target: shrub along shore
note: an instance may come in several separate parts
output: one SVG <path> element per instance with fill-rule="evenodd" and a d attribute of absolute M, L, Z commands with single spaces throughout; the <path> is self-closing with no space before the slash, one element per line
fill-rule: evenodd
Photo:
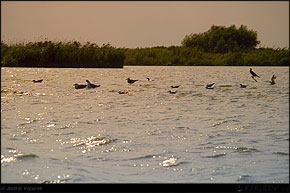
<path fill-rule="evenodd" d="M 260 42 L 257 39 L 257 32 L 252 30 L 248 30 L 246 26 L 242 25 L 238 28 L 233 25 L 229 27 L 219 26 L 212 26 L 207 32 L 187 35 L 181 43 L 181 46 L 174 46 L 166 47 L 162 46 L 146 48 L 116 48 L 107 43 L 100 46 L 94 43 L 87 42 L 86 45 L 76 41 L 64 42 L 41 41 L 37 42 L 22 43 L 11 45 L 1 42 L 1 67 L 42 67 L 65 68 L 121 68 L 125 65 L 134 66 L 289 66 L 289 48 L 256 48 Z"/>
<path fill-rule="evenodd" d="M 121 68 L 125 65 L 134 66 L 205 66 L 289 66 L 289 49 L 281 49 L 265 48 L 251 49 L 236 51 L 231 51 L 224 53 L 212 53 L 203 51 L 197 48 L 181 46 L 162 47 L 140 48 L 131 49 L 127 48 L 117 48 L 107 45 L 100 47 L 95 44 L 89 43 L 82 45 L 79 42 L 57 43 L 47 41 L 13 45 L 9 46 L 1 41 L 1 67 L 42 67 L 65 68 Z"/>
<path fill-rule="evenodd" d="M 122 68 L 124 64 L 125 56 L 123 49 L 114 48 L 108 44 L 101 47 L 97 46 L 96 44 L 87 42 L 87 44 L 83 45 L 76 41 L 63 43 L 61 42 L 43 41 L 45 42 L 30 42 L 26 44 L 22 43 L 14 45 L 8 45 L 2 42 L 1 43 L 1 67 L 37 67 L 70 68 L 84 67 L 89 68 Z"/>

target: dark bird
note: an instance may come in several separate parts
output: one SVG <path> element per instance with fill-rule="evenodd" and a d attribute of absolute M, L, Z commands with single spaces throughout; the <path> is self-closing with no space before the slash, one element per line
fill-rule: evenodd
<path fill-rule="evenodd" d="M 137 81 L 139 80 L 135 80 L 128 78 L 126 79 L 128 83 L 132 84 Z"/>
<path fill-rule="evenodd" d="M 173 91 L 169 90 L 168 92 L 171 94 L 176 94 L 177 91 Z"/>
<path fill-rule="evenodd" d="M 242 88 L 246 88 L 247 86 L 248 85 L 240 84 L 241 89 Z"/>
<path fill-rule="evenodd" d="M 260 78 L 260 76 L 258 76 L 254 71 L 253 73 L 252 68 L 250 68 L 250 72 L 252 76 L 251 76 L 256 82 L 258 81 L 254 78 L 256 77 Z"/>
<path fill-rule="evenodd" d="M 270 84 L 276 84 L 275 81 L 276 78 L 278 78 L 274 75 L 276 74 L 273 74 L 270 81 L 269 80 Z"/>
<path fill-rule="evenodd" d="M 211 83 L 213 84 L 208 84 L 206 85 L 206 89 L 213 89 L 215 87 L 213 87 L 215 83 Z"/>
<path fill-rule="evenodd" d="M 83 85 L 75 84 L 74 83 L 75 89 L 82 89 L 86 87 L 87 87 L 87 85 Z"/>
<path fill-rule="evenodd" d="M 181 86 L 179 85 L 175 86 L 171 86 L 171 88 L 179 88 Z"/>
<path fill-rule="evenodd" d="M 120 91 L 117 93 L 122 94 L 128 94 L 128 91 Z"/>
<path fill-rule="evenodd" d="M 87 86 L 89 88 L 93 88 L 100 87 L 100 85 L 96 85 L 89 82 L 91 81 L 87 80 L 85 81 L 88 83 Z"/>
<path fill-rule="evenodd" d="M 252 71 L 252 68 L 250 68 L 250 73 L 253 75 L 251 76 L 258 77 L 260 78 L 256 73 Z"/>
<path fill-rule="evenodd" d="M 42 79 L 40 80 L 34 80 L 31 82 L 36 83 L 40 83 L 44 80 Z"/>

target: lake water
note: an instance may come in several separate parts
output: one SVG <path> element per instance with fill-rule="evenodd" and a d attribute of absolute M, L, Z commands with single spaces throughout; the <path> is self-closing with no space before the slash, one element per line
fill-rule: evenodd
<path fill-rule="evenodd" d="M 289 67 L 251 67 L 261 78 L 256 82 L 251 78 L 248 67 L 132 67 L 126 66 L 122 69 L 99 69 L 1 68 L 1 170 L 2 183 L 135 183 L 264 183 L 289 183 Z M 102 86 L 94 89 L 75 89 L 73 83 L 86 84 L 85 79 Z M 274 72 L 277 76 L 276 84 L 272 85 L 268 82 Z M 215 82 L 215 89 L 206 89 L 204 85 Z M 132 84 L 127 84 L 127 77 L 140 80 Z M 31 83 L 35 79 L 43 79 L 42 83 Z M 240 88 L 240 83 L 247 84 L 247 88 Z M 118 94 L 120 90 L 127 91 L 129 94 Z M 172 89 L 171 85 L 182 85 L 178 88 Z M 169 90 L 178 92 L 170 95 Z M 147 81 L 147 77 L 154 81 Z"/>

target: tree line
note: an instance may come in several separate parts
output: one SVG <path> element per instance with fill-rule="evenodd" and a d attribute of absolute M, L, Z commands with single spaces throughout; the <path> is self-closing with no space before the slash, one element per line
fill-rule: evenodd
<path fill-rule="evenodd" d="M 217 26 L 213 25 L 208 31 L 203 33 L 186 35 L 183 41 L 182 40 L 182 45 L 188 47 L 197 47 L 206 52 L 219 53 L 226 53 L 232 51 L 239 51 L 254 48 L 261 42 L 257 40 L 257 32 L 253 30 L 248 30 L 246 26 L 242 24 L 238 29 L 234 24 L 229 27 L 221 26 Z"/>
<path fill-rule="evenodd" d="M 171 46 L 167 48 L 165 47 L 159 47 L 136 49 L 127 49 L 126 54 L 125 65 L 151 65 L 184 66 L 289 66 L 289 49 L 285 48 L 281 49 L 263 48 L 256 49 L 222 53 L 215 53 L 205 52 L 200 50 L 196 48 L 188 47 Z"/>
<path fill-rule="evenodd" d="M 78 67 L 95 68 L 119 68 L 123 67 L 125 58 L 124 50 L 112 47 L 110 44 L 105 44 L 101 47 L 94 43 L 87 42 L 84 46 L 79 42 L 75 41 L 71 42 L 59 42 L 45 41 L 43 42 L 30 42 L 26 44 L 23 43 L 9 46 L 3 42 L 1 42 L 1 66 L 24 67 L 49 67 L 74 68 Z"/>
<path fill-rule="evenodd" d="M 115 67 L 119 68 L 125 65 L 132 65 L 169 66 L 175 65 L 190 66 L 289 66 L 289 48 L 257 48 L 260 42 L 257 38 L 257 32 L 253 30 L 248 30 L 246 26 L 242 25 L 238 28 L 234 25 L 229 27 L 212 25 L 210 29 L 203 33 L 186 35 L 182 41 L 180 46 L 174 46 L 166 47 L 162 46 L 146 48 L 136 48 L 132 49 L 126 48 L 117 48 L 113 47 L 109 44 L 103 44 L 101 47 L 94 43 L 87 42 L 86 44 L 82 44 L 76 41 L 66 42 L 53 42 L 49 41 L 24 43 L 13 45 L 8 45 L 1 41 L 1 66 L 22 67 L 92 67 L 96 68 L 100 67 L 104 68 L 106 67 L 111 68 Z"/>

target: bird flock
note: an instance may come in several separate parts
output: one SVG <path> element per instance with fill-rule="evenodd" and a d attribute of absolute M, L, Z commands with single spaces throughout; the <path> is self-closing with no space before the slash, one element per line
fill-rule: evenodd
<path fill-rule="evenodd" d="M 87 84 L 79 84 L 75 83 L 74 86 L 75 89 L 82 89 L 86 88 L 89 89 L 93 89 L 101 86 L 102 85 L 97 85 L 92 83 L 88 80 L 86 80 Z M 257 81 L 256 77 L 257 78 L 260 78 L 260 76 L 251 69 L 253 68 L 250 68 L 251 79 L 252 78 L 256 83 Z M 275 74 L 273 74 L 270 81 L 268 82 L 272 85 L 276 84 L 275 80 L 277 78 Z M 211 84 L 206 84 L 205 88 L 208 89 L 214 89 L 215 83 L 209 83 Z M 139 80 L 137 80 L 132 79 L 128 78 L 126 79 L 128 84 L 133 84 Z M 177 89 L 182 85 L 171 85 L 170 88 L 173 89 Z M 126 90 L 122 90 L 117 93 L 122 94 L 127 94 L 130 92 Z M 177 92 L 177 90 L 168 90 L 168 93 L 171 94 L 176 94 Z M 43 79 L 39 79 L 41 80 L 34 80 L 31 82 L 35 83 L 39 83 L 43 82 Z M 240 84 L 241 89 L 242 88 L 246 88 L 248 86 L 244 84 Z M 147 81 L 155 81 L 148 78 L 147 78 Z"/>

